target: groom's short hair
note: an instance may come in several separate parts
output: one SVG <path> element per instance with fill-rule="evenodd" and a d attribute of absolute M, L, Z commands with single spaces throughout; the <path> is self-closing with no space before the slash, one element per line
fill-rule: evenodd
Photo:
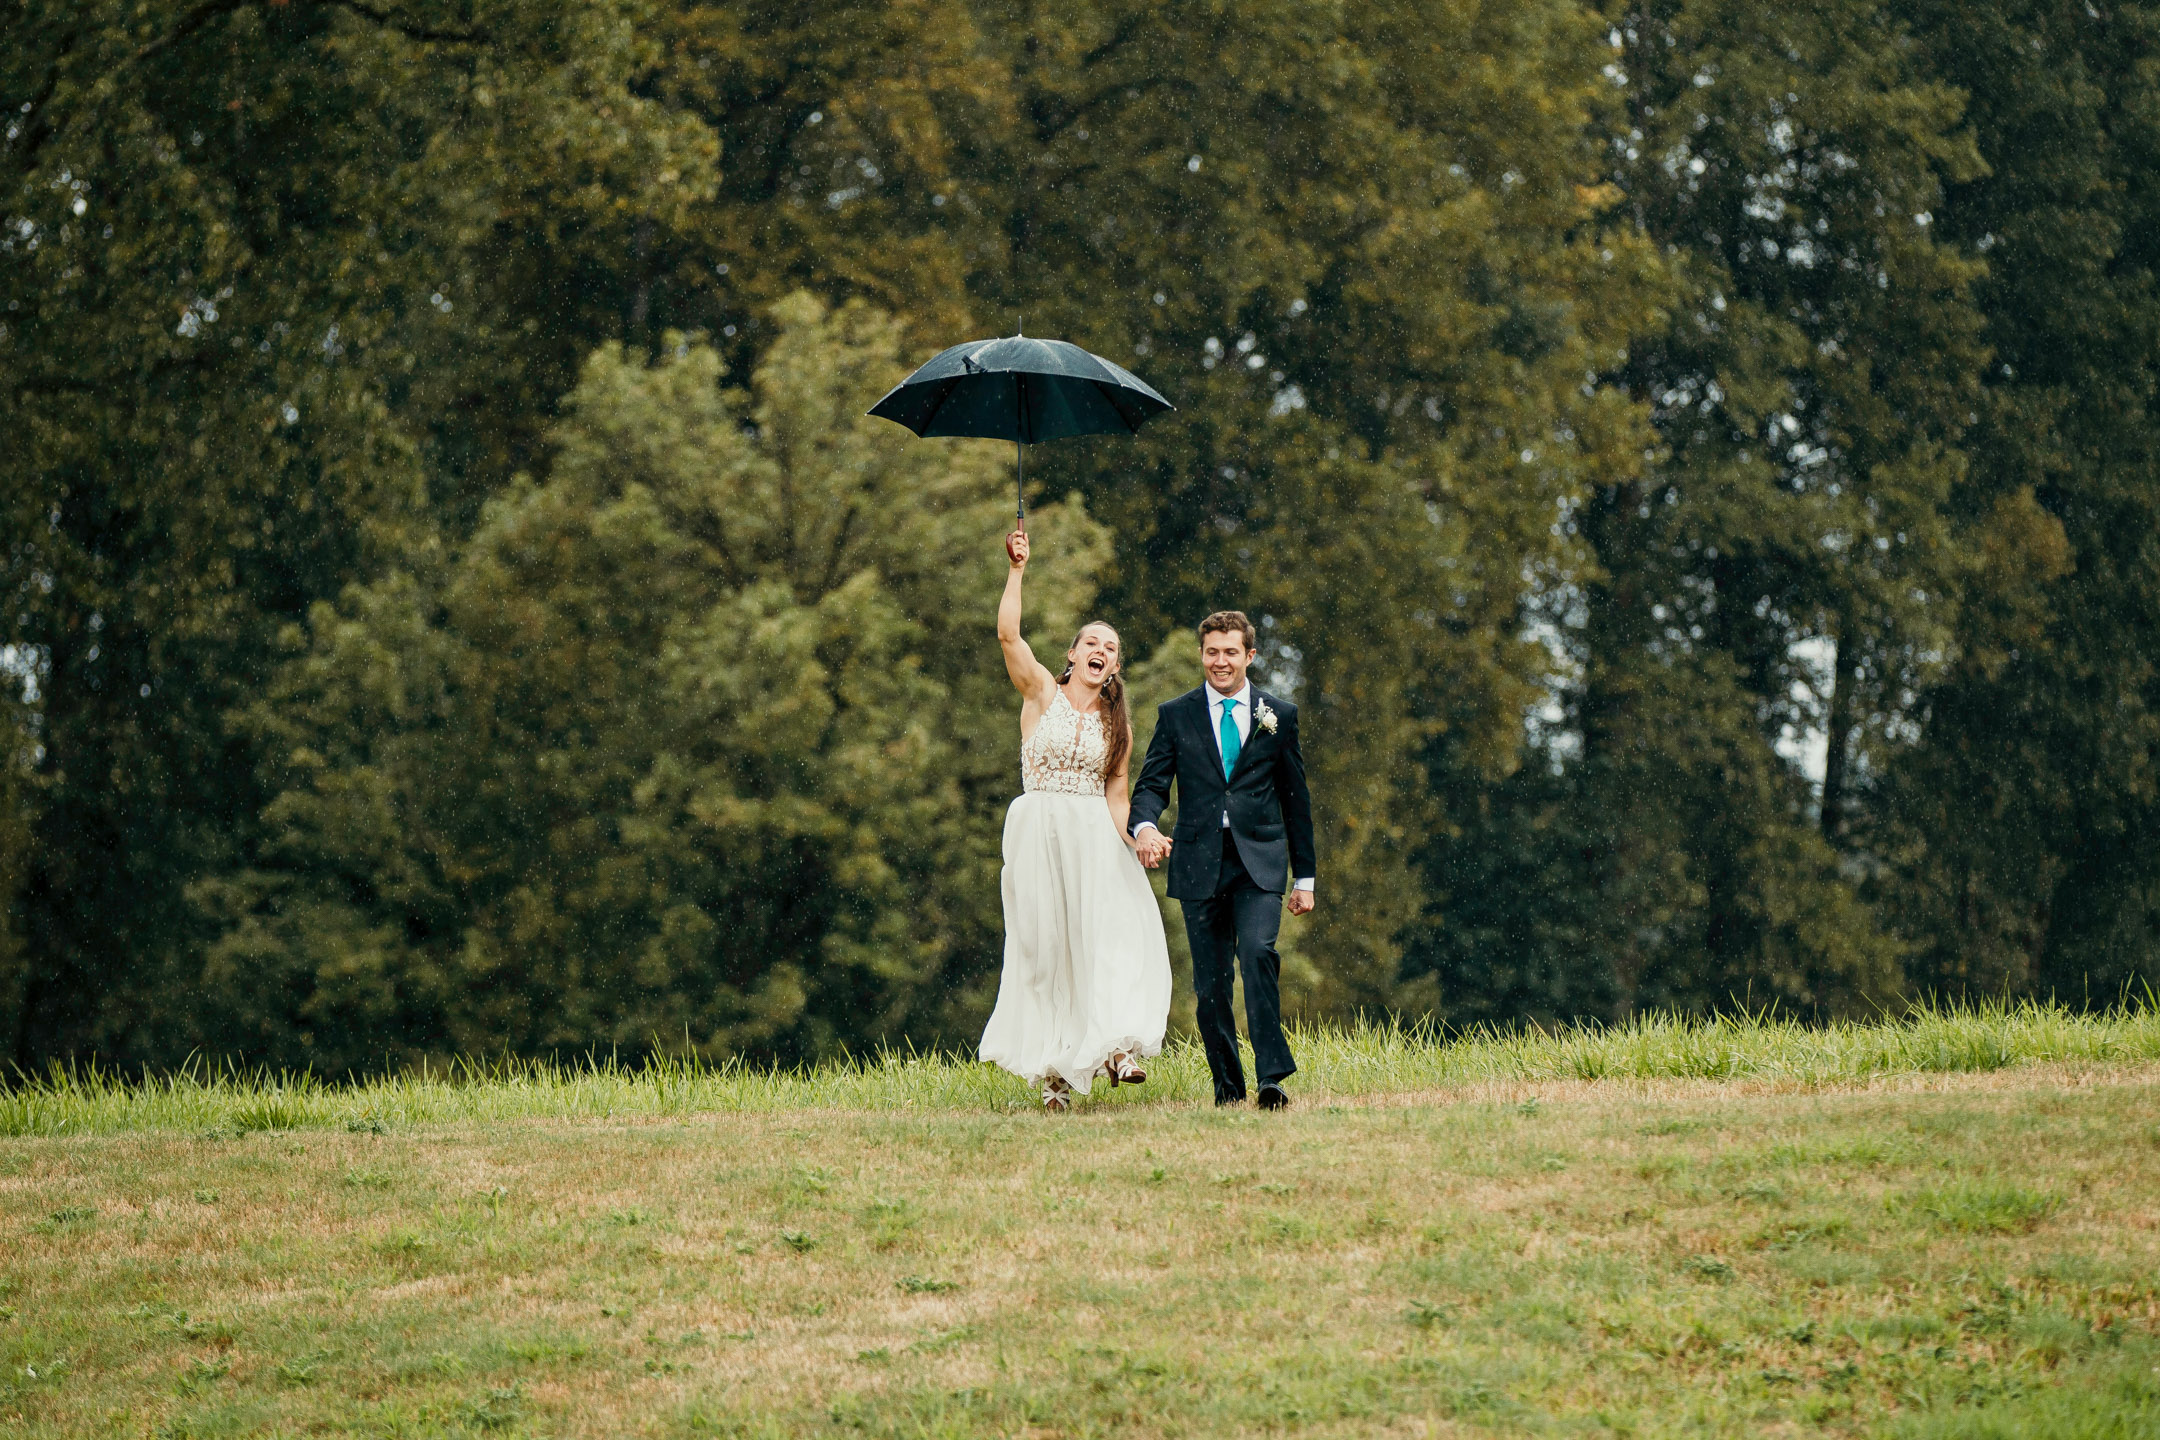
<path fill-rule="evenodd" d="M 1199 636 L 1202 644 L 1210 633 L 1237 633 L 1242 636 L 1245 649 L 1249 652 L 1257 651 L 1257 637 L 1255 628 L 1244 612 L 1236 610 L 1226 610 L 1213 613 L 1199 624 Z"/>

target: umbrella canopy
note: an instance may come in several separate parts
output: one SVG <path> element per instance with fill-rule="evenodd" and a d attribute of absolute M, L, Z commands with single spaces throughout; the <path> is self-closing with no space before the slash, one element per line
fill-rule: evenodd
<path fill-rule="evenodd" d="M 924 364 L 871 408 L 869 414 L 901 423 L 918 435 L 1009 439 L 1020 445 L 1076 435 L 1133 433 L 1150 417 L 1174 408 L 1163 396 L 1124 368 L 1069 343 L 1018 336 L 969 342 L 948 348 Z M 1024 494 L 1018 510 L 1024 519 Z"/>

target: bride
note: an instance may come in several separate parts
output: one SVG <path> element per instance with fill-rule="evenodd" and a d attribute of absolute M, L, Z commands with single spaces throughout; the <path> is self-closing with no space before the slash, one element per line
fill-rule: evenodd
<path fill-rule="evenodd" d="M 1008 536 L 1009 575 L 998 613 L 998 636 L 1009 677 L 1023 698 L 1020 746 L 1024 792 L 1010 805 L 1003 836 L 1002 894 L 1006 935 L 998 998 L 980 1044 L 981 1057 L 1040 1085 L 1045 1110 L 1061 1113 L 1103 1073 L 1115 1084 L 1145 1081 L 1141 1059 L 1160 1053 L 1172 988 L 1166 942 L 1155 896 L 1126 835 L 1131 724 L 1121 676 L 1119 636 L 1103 621 L 1084 625 L 1067 654 L 1065 672 L 1055 678 L 1036 658 L 1021 633 L 1022 582 L 1029 551 L 1024 531 Z"/>

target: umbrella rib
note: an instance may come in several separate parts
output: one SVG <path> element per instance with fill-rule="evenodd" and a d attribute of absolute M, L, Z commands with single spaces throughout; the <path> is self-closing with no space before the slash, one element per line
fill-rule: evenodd
<path fill-rule="evenodd" d="M 958 390 L 958 383 L 962 376 L 954 376 L 933 384 L 939 385 L 933 402 L 920 418 L 920 427 L 927 430 L 951 398 Z"/>
<path fill-rule="evenodd" d="M 1112 410 L 1132 432 L 1137 433 L 1138 423 L 1123 401 L 1124 389 L 1120 386 L 1108 386 L 1098 383 L 1098 390 Z"/>

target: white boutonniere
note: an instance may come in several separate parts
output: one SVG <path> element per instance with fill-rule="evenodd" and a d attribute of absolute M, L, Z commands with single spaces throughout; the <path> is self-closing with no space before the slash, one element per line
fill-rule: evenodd
<path fill-rule="evenodd" d="M 1271 735 L 1276 732 L 1278 724 L 1277 714 L 1267 705 L 1264 699 L 1256 699 L 1255 708 L 1255 719 L 1262 729 Z"/>

